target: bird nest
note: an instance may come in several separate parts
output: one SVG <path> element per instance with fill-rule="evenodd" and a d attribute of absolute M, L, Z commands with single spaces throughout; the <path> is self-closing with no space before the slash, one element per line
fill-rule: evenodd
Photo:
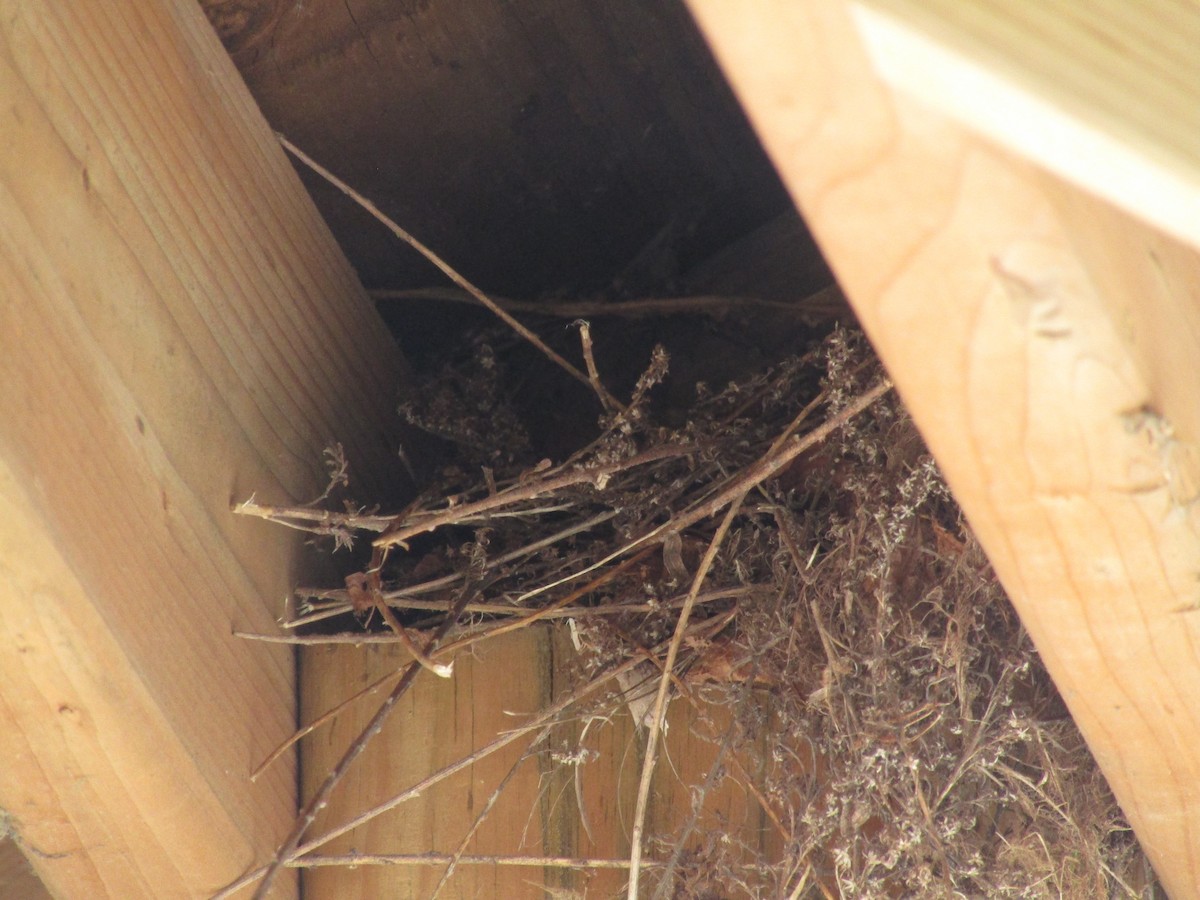
<path fill-rule="evenodd" d="M 941 476 L 860 333 L 842 326 L 807 328 L 796 353 L 785 354 L 725 385 L 697 384 L 687 408 L 663 410 L 654 397 L 672 367 L 667 351 L 656 347 L 625 391 L 607 388 L 587 322 L 579 322 L 573 348 L 537 347 L 564 377 L 590 390 L 599 424 L 562 458 L 541 458 L 534 429 L 548 424 L 520 407 L 512 360 L 495 334 L 477 335 L 458 359 L 431 372 L 400 408 L 408 422 L 438 437 L 442 460 L 411 504 L 385 512 L 342 501 L 281 509 L 247 501 L 238 510 L 322 535 L 335 547 L 367 546 L 341 586 L 303 592 L 288 628 L 334 631 L 308 640 L 398 641 L 410 656 L 372 720 L 315 792 L 274 860 L 242 881 L 269 877 L 281 864 L 304 866 L 323 841 L 301 842 L 333 789 L 420 674 L 452 678 L 455 656 L 505 633 L 530 627 L 568 629 L 578 650 L 575 689 L 479 750 L 489 753 L 521 737 L 544 748 L 557 723 L 623 706 L 637 719 L 641 775 L 626 867 L 632 896 L 694 897 L 1153 896 L 1153 878 L 1134 838 Z M 708 774 L 694 786 L 696 810 L 717 784 L 734 779 L 756 799 L 776 836 L 770 857 L 697 828 L 698 812 L 667 833 L 647 834 L 645 810 L 668 702 L 695 703 L 701 690 L 733 713 Z M 427 861 L 443 868 L 443 885 L 463 859 L 466 840 L 456 852 Z M 345 463 L 331 447 L 332 488 L 345 482 Z M 734 762 L 747 747 L 761 763 L 752 771 Z"/>

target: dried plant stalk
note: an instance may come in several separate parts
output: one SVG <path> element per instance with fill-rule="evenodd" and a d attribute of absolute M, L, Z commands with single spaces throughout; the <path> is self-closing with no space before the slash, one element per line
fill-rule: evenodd
<path fill-rule="evenodd" d="M 465 278 L 428 247 L 382 212 L 369 200 L 297 147 L 281 134 L 277 134 L 280 143 L 301 162 L 315 173 L 340 190 L 387 228 L 398 238 L 413 248 L 441 271 L 459 287 L 484 306 L 573 378 L 591 387 L 589 379 L 568 361 L 545 344 L 542 339 L 517 320 L 486 294 Z M 617 399 L 608 394 L 607 405 L 620 409 L 625 408 Z"/>
<path fill-rule="evenodd" d="M 937 475 L 859 338 L 837 331 L 821 348 L 699 399 L 682 427 L 655 425 L 649 394 L 666 370 L 666 354 L 656 353 L 625 407 L 608 406 L 597 437 L 557 465 L 524 458 L 454 472 L 397 515 L 244 504 L 239 511 L 340 538 L 356 532 L 369 534 L 373 559 L 340 590 L 308 590 L 297 627 L 373 610 L 390 632 L 252 637 L 300 643 L 410 641 L 424 666 L 446 666 L 457 652 L 514 629 L 566 618 L 580 638 L 582 688 L 474 752 L 313 839 L 305 835 L 321 802 L 366 745 L 416 673 L 413 665 L 360 693 L 359 698 L 400 680 L 314 796 L 272 861 L 229 888 L 260 882 L 260 896 L 280 867 L 347 858 L 315 857 L 321 847 L 515 740 L 543 734 L 567 715 L 594 716 L 603 687 L 620 680 L 622 702 L 650 706 L 628 861 L 600 865 L 629 871 L 627 895 L 635 898 L 650 879 L 658 895 L 882 896 L 939 893 L 1025 897 L 1031 884 L 1055 884 L 1065 897 L 1125 890 L 1137 861 L 1114 806 L 1068 719 L 1051 717 L 1053 690 Z M 695 698 L 695 679 L 719 681 L 733 698 L 769 690 L 781 737 L 769 746 L 768 765 L 752 776 L 738 758 L 766 727 L 754 704 L 739 702 L 682 829 L 673 835 L 646 835 L 646 809 L 669 693 Z M 783 846 L 781 859 L 749 862 L 713 842 L 700 824 L 705 797 L 731 776 L 752 795 Z M 443 866 L 443 887 L 460 864 L 507 865 L 541 857 L 473 857 L 464 853 L 472 828 L 450 854 L 372 856 L 382 864 Z M 588 386 L 605 403 L 590 330 L 581 331 Z M 1004 825 L 1003 847 L 983 840 Z M 653 700 L 641 699 L 639 683 L 654 684 Z M 1057 836 L 1056 853 L 1046 851 L 1042 835 Z M 824 423 L 798 433 L 823 408 Z"/>

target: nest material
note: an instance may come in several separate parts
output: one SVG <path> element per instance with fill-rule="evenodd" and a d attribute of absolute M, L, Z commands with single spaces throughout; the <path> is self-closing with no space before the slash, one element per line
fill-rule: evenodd
<path fill-rule="evenodd" d="M 457 447 L 457 458 L 409 508 L 395 515 L 243 506 L 248 511 L 331 536 L 342 546 L 366 532 L 374 549 L 371 565 L 347 578 L 345 589 L 309 591 L 291 627 L 352 615 L 360 628 L 384 625 L 424 665 L 445 676 L 455 652 L 497 634 L 540 621 L 571 623 L 581 649 L 581 685 L 623 684 L 625 701 L 653 735 L 662 711 L 635 690 L 638 669 L 664 679 L 665 689 L 687 695 L 698 686 L 725 691 L 738 716 L 726 742 L 765 745 L 766 766 L 751 788 L 786 841 L 781 859 L 747 860 L 745 850 L 688 833 L 646 836 L 657 865 L 643 876 L 659 896 L 1151 896 L 1145 860 L 999 586 L 898 400 L 882 396 L 878 366 L 860 335 L 840 329 L 811 349 L 715 391 L 703 387 L 679 428 L 657 425 L 649 398 L 670 364 L 657 350 L 624 407 L 608 406 L 597 437 L 562 463 L 529 459 L 529 436 L 504 391 L 504 362 L 482 341 L 466 363 L 440 371 L 403 409 L 409 420 Z M 581 690 L 561 715 L 612 701 L 604 691 Z M 722 778 L 750 778 L 733 766 L 713 772 L 701 795 Z M 600 377 L 585 343 L 590 378 Z"/>
<path fill-rule="evenodd" d="M 331 537 L 335 547 L 350 547 L 359 532 L 371 535 L 371 561 L 339 590 L 305 592 L 293 629 L 351 615 L 352 633 L 314 639 L 364 641 L 363 627 L 379 623 L 414 656 L 368 725 L 314 794 L 272 860 L 221 891 L 223 897 L 256 880 L 263 897 L 283 864 L 304 866 L 322 844 L 421 792 L 413 787 L 324 835 L 300 844 L 331 792 L 423 668 L 450 678 L 453 654 L 493 635 L 555 619 L 572 623 L 583 653 L 578 687 L 524 724 L 492 739 L 472 760 L 532 734 L 529 753 L 546 752 L 556 722 L 611 710 L 613 690 L 644 724 L 645 749 L 629 866 L 629 897 L 648 884 L 656 897 L 1156 897 L 1159 893 L 1149 866 L 978 546 L 860 334 L 839 329 L 804 356 L 786 357 L 715 392 L 697 384 L 697 401 L 665 428 L 652 413 L 651 392 L 667 373 L 667 354 L 657 349 L 625 405 L 601 380 L 587 323 L 580 324 L 582 370 L 334 175 L 281 138 L 297 158 L 353 199 L 576 382 L 589 387 L 604 409 L 599 436 L 562 462 L 521 458 L 533 442 L 504 387 L 503 360 L 482 342 L 466 366 L 447 367 L 402 408 L 409 421 L 447 440 L 458 456 L 408 509 L 384 516 L 347 503 L 343 512 L 315 508 L 348 479 L 340 447 L 330 450 L 331 489 L 303 508 L 278 508 L 247 501 L 236 510 Z M 668 691 L 692 698 L 701 683 L 736 712 L 706 779 L 694 788 L 694 814 L 673 834 L 643 835 L 647 794 Z M 733 777 L 756 799 L 784 842 L 778 858 L 760 859 L 718 831 L 696 834 L 703 800 L 716 784 Z M 413 862 L 444 867 L 438 892 L 466 857 L 473 828 L 452 855 L 353 858 L 356 864 Z M 523 865 L 609 868 L 624 861 L 505 859 Z M 754 777 L 737 764 L 736 744 L 758 753 L 764 764 Z M 640 669 L 658 680 L 653 702 L 640 692 Z M 458 769 L 453 765 L 425 779 L 424 788 Z M 476 823 L 476 829 L 505 785 L 501 782 Z"/>

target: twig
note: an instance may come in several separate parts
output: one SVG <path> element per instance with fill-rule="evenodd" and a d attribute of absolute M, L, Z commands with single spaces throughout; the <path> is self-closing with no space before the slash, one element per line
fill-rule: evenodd
<path fill-rule="evenodd" d="M 686 594 L 652 603 L 615 602 L 593 607 L 567 607 L 550 612 L 546 618 L 590 617 L 652 612 L 682 605 Z M 426 599 L 408 596 L 402 591 L 385 592 L 389 605 L 395 609 L 441 612 L 447 611 L 454 601 Z M 464 607 L 464 613 L 506 617 L 527 615 L 529 609 L 506 603 L 473 602 Z M 697 601 L 702 603 L 743 596 L 760 589 L 767 590 L 767 585 L 752 585 L 705 593 Z M 351 610 L 349 602 L 335 605 L 328 610 L 322 610 L 319 618 L 316 613 L 301 620 L 285 623 L 283 627 L 292 628 L 297 621 L 300 625 L 310 624 L 330 615 L 343 614 Z M 269 636 L 235 631 L 236 636 L 263 639 Z"/>
<path fill-rule="evenodd" d="M 339 512 L 315 509 L 308 505 L 300 506 L 282 506 L 259 503 L 254 494 L 247 499 L 235 504 L 230 509 L 236 514 L 260 518 L 295 529 L 320 534 L 334 533 L 338 529 L 356 529 L 381 531 L 394 520 L 394 516 L 377 516 L 354 512 Z"/>
<path fill-rule="evenodd" d="M 385 552 L 377 549 L 373 552 L 371 563 L 366 572 L 359 572 L 346 577 L 344 582 L 351 597 L 366 597 L 406 650 L 419 665 L 439 677 L 448 678 L 453 675 L 453 660 L 446 664 L 436 663 L 415 645 L 408 633 L 386 602 L 382 594 L 381 573 Z M 457 599 L 453 617 L 461 614 L 462 608 L 468 600 L 465 590 Z M 449 627 L 453 627 L 453 618 L 449 621 Z"/>
<path fill-rule="evenodd" d="M 443 888 L 452 876 L 464 857 L 466 848 L 493 809 L 499 798 L 518 770 L 533 754 L 535 749 L 553 730 L 553 722 L 543 728 L 531 741 L 525 752 L 511 767 L 495 788 L 483 808 L 459 843 L 446 868 L 431 893 L 430 900 L 436 900 Z"/>
<path fill-rule="evenodd" d="M 585 320 L 578 320 L 580 331 L 581 348 L 585 363 L 588 378 L 606 413 L 614 412 L 614 408 L 609 401 L 611 395 L 602 384 L 595 361 L 589 323 Z"/>
<path fill-rule="evenodd" d="M 305 505 L 312 507 L 328 498 L 337 487 L 345 487 L 349 485 L 349 464 L 346 458 L 343 445 L 339 442 L 333 442 L 322 451 L 326 459 L 326 465 L 329 475 L 327 484 L 322 493 Z"/>
<path fill-rule="evenodd" d="M 782 468 L 788 462 L 809 446 L 816 444 L 869 406 L 890 389 L 890 382 L 885 380 L 869 390 L 839 413 L 801 439 L 793 439 L 790 434 L 810 411 L 811 403 L 782 433 L 762 459 L 704 506 L 715 504 L 714 511 L 728 505 L 727 511 L 710 542 L 694 579 L 686 602 L 681 610 L 674 635 L 670 643 L 655 703 L 640 780 L 631 839 L 631 864 L 627 900 L 638 900 L 639 863 L 642 855 L 642 843 L 649 792 L 670 682 L 667 676 L 673 669 L 694 603 L 730 527 L 749 491 Z M 674 529 L 676 533 L 687 525 Z"/>
<path fill-rule="evenodd" d="M 638 886 L 641 866 L 643 834 L 651 781 L 657 756 L 658 743 L 666 708 L 667 696 L 671 682 L 668 676 L 672 673 L 696 598 L 728 530 L 739 510 L 748 488 L 731 505 L 717 529 L 701 562 L 679 617 L 674 634 L 669 644 L 653 709 L 637 797 L 631 841 L 630 874 L 627 893 L 628 900 L 638 900 Z"/>
<path fill-rule="evenodd" d="M 649 548 L 643 552 L 631 557 L 620 564 L 610 569 L 548 606 L 529 612 L 515 621 L 511 621 L 487 631 L 488 638 L 524 628 L 551 615 L 609 582 L 641 560 L 650 552 Z"/>
<path fill-rule="evenodd" d="M 806 866 L 805 870 L 801 875 L 792 891 L 788 894 L 788 900 L 798 900 L 802 895 L 804 889 L 807 885 L 809 877 L 813 874 L 813 868 L 810 862 Z"/>
<path fill-rule="evenodd" d="M 586 468 L 572 469 L 550 477 L 527 481 L 476 501 L 446 508 L 416 522 L 397 522 L 395 528 L 387 530 L 374 540 L 375 548 L 384 549 L 401 545 L 414 536 L 435 530 L 443 525 L 460 523 L 462 517 L 478 515 L 580 484 L 599 482 L 616 473 L 640 465 L 695 453 L 698 448 L 693 445 L 661 445 L 617 462 Z"/>
<path fill-rule="evenodd" d="M 525 545 L 509 552 L 489 559 L 485 571 L 504 565 L 530 555 L 576 534 L 587 531 L 615 517 L 616 511 L 606 510 L 589 519 L 573 524 L 546 537 Z M 462 578 L 464 573 L 457 572 L 450 575 L 417 585 L 387 591 L 384 595 L 389 601 L 407 600 L 411 595 L 444 589 Z"/>
<path fill-rule="evenodd" d="M 891 381 L 884 379 L 863 394 L 837 414 L 807 434 L 779 443 L 752 466 L 730 479 L 710 498 L 698 503 L 659 526 L 588 566 L 560 580 L 538 587 L 519 596 L 517 602 L 523 602 L 597 569 L 628 553 L 651 543 L 659 543 L 669 535 L 680 533 L 695 524 L 714 515 L 736 499 L 775 475 L 802 453 L 822 442 L 833 433 L 867 408 L 892 389 Z M 788 434 L 792 426 L 783 433 Z"/>
<path fill-rule="evenodd" d="M 398 866 L 428 866 L 447 865 L 455 859 L 450 853 L 424 853 L 420 854 L 358 854 L 315 856 L 306 856 L 289 861 L 286 865 L 293 868 L 348 867 L 363 865 Z M 575 869 L 624 869 L 629 867 L 629 859 L 609 859 L 578 857 L 471 855 L 458 856 L 458 864 L 471 866 L 480 865 Z M 643 867 L 654 867 L 664 865 L 660 860 L 642 860 Z"/>
<path fill-rule="evenodd" d="M 398 683 L 336 765 L 328 774 L 313 796 L 300 812 L 292 832 L 277 851 L 273 860 L 266 868 L 255 894 L 255 900 L 265 900 L 272 883 L 284 861 L 289 858 L 320 811 L 327 805 L 329 795 L 351 765 L 362 753 L 373 737 L 379 733 L 391 712 L 413 683 L 420 667 L 415 663 L 408 666 Z M 421 654 L 426 657 L 455 624 L 462 609 L 455 609 L 426 644 Z M 465 585 L 459 601 L 464 606 L 470 596 Z"/>
<path fill-rule="evenodd" d="M 694 702 L 692 691 L 682 679 L 671 670 L 666 665 L 655 653 L 641 645 L 630 635 L 620 628 L 613 626 L 618 636 L 630 646 L 634 655 L 646 661 L 656 669 L 660 677 L 669 677 L 681 695 Z M 713 626 L 713 633 L 718 633 L 737 616 L 737 607 L 735 606 L 709 619 L 706 624 Z M 689 595 L 685 594 L 678 606 L 686 606 Z M 694 605 L 699 605 L 702 601 L 698 596 Z"/>
<path fill-rule="evenodd" d="M 449 601 L 418 601 L 413 596 L 445 589 L 460 581 L 466 575 L 461 570 L 445 576 L 415 585 L 384 591 L 383 596 L 393 608 L 441 610 L 449 608 Z M 616 511 L 606 510 L 582 522 L 576 523 L 544 538 L 488 560 L 484 572 L 525 557 L 576 534 L 586 531 L 615 517 Z M 298 595 L 323 600 L 340 600 L 344 602 L 296 618 L 281 624 L 285 628 L 296 628 L 349 612 L 352 608 L 347 599 L 349 593 L 344 589 L 296 591 Z M 514 607 L 471 603 L 463 611 L 499 614 L 522 614 L 526 611 Z"/>
<path fill-rule="evenodd" d="M 627 567 L 641 560 L 644 556 L 640 554 L 603 573 L 592 581 L 563 598 L 544 608 L 526 612 L 522 617 L 499 624 L 493 624 L 481 626 L 438 648 L 431 656 L 453 655 L 475 644 L 507 633 L 525 628 L 539 621 L 550 618 L 557 612 L 611 580 Z"/>
<path fill-rule="evenodd" d="M 570 604 L 607 583 L 633 564 L 641 560 L 649 549 L 606 571 L 596 578 L 548 606 L 533 610 L 508 608 L 509 614 L 519 616 L 514 620 L 488 626 L 437 648 L 427 659 L 431 666 L 438 666 L 433 660 L 440 656 L 452 655 L 475 643 L 527 627 L 539 621 L 562 616 Z M 387 644 L 404 643 L 403 638 L 396 633 L 372 633 L 368 634 L 350 633 L 304 636 L 234 632 L 235 636 L 263 642 L 300 645 L 341 644 Z M 606 612 L 603 608 L 599 609 L 575 610 L 572 615 Z M 736 594 L 732 592 L 713 592 L 724 596 L 707 599 L 723 599 Z M 612 613 L 628 611 L 628 607 L 612 607 Z M 436 674 L 440 674 L 437 668 L 430 668 Z M 467 605 L 459 613 L 467 611 Z"/>
<path fill-rule="evenodd" d="M 729 758 L 737 768 L 742 777 L 740 783 L 754 796 L 782 839 L 786 847 L 793 842 L 794 836 L 790 829 L 786 828 L 767 798 L 757 786 L 735 753 Z"/>
<path fill-rule="evenodd" d="M 400 643 L 400 638 L 392 632 L 352 633 L 343 633 L 324 635 L 307 635 L 269 634 L 234 631 L 233 636 L 243 639 L 267 643 L 285 644 L 303 646 L 328 644 L 360 646 L 365 645 L 388 645 Z"/>
<path fill-rule="evenodd" d="M 315 173 L 340 190 L 387 228 L 398 238 L 408 244 L 445 274 L 448 278 L 498 317 L 571 376 L 586 385 L 591 386 L 587 377 L 568 361 L 545 344 L 540 338 L 464 277 L 433 251 L 381 211 L 369 200 L 302 151 L 284 136 L 277 133 L 277 137 L 283 147 Z M 610 395 L 609 403 L 619 409 L 624 409 L 623 405 Z"/>
<path fill-rule="evenodd" d="M 249 777 L 254 781 L 291 746 L 334 718 L 349 705 L 377 691 L 389 681 L 402 676 L 403 667 L 382 677 L 339 703 L 296 731 L 272 751 Z M 390 644 L 398 641 L 393 634 L 349 634 L 304 636 L 249 633 L 234 631 L 234 637 L 264 642 L 300 645 L 346 644 Z M 687 600 L 685 595 L 653 604 L 608 604 L 598 607 L 565 607 L 546 614 L 546 619 L 616 615 L 655 612 L 680 606 Z M 759 589 L 752 585 L 706 592 L 697 598 L 696 604 L 704 604 L 742 597 Z M 528 610 L 494 604 L 468 603 L 462 611 L 498 615 L 526 615 Z M 414 608 L 438 611 L 450 609 L 451 601 L 413 601 Z M 435 659 L 444 652 L 440 648 L 431 654 Z M 457 645 L 452 644 L 443 649 L 449 651 L 456 649 Z M 643 651 L 657 663 L 657 658 Z"/>
<path fill-rule="evenodd" d="M 305 726 L 301 727 L 271 752 L 250 776 L 251 781 L 255 781 L 263 772 L 289 748 L 308 734 L 335 718 L 341 711 L 355 702 L 377 691 L 389 681 L 402 676 L 408 664 L 385 675 L 366 687 L 340 702 Z"/>
<path fill-rule="evenodd" d="M 418 664 L 438 677 L 447 678 L 451 677 L 453 673 L 453 662 L 441 664 L 435 662 L 425 655 L 414 643 L 408 632 L 400 622 L 383 597 L 377 586 L 373 584 L 370 593 L 374 606 L 390 629 L 397 637 L 402 645 Z"/>
<path fill-rule="evenodd" d="M 264 633 L 234 631 L 232 636 L 257 642 L 310 646 L 326 644 L 353 645 L 385 645 L 398 643 L 399 639 L 392 633 L 347 632 L 325 635 L 268 634 Z M 651 613 L 682 606 L 686 600 L 686 594 L 653 603 L 613 603 L 595 607 L 567 606 L 559 608 L 538 610 L 538 619 L 589 618 L 615 616 L 633 613 Z M 463 609 L 464 613 L 511 617 L 528 617 L 531 610 L 515 606 L 484 603 L 470 603 Z M 761 589 L 754 585 L 708 591 L 697 598 L 697 604 L 706 604 L 745 596 Z M 414 600 L 390 600 L 390 606 L 435 612 L 447 611 L 452 605 L 452 601 L 424 601 Z M 346 608 L 336 611 L 340 614 L 350 611 L 347 603 Z M 434 659 L 442 653 L 440 649 L 433 654 Z M 457 645 L 447 645 L 446 651 Z"/>
<path fill-rule="evenodd" d="M 236 514 L 257 517 L 291 528 L 317 534 L 335 534 L 342 530 L 356 530 L 382 532 L 399 521 L 418 520 L 436 514 L 432 511 L 416 509 L 398 515 L 394 513 L 385 515 L 319 510 L 301 506 L 281 506 L 259 503 L 252 497 L 234 505 L 231 510 Z M 560 512 L 570 507 L 562 505 L 557 505 L 511 510 L 495 510 L 488 513 L 489 518 L 526 516 Z M 468 515 L 453 523 L 461 526 L 480 520 L 480 515 Z"/>
<path fill-rule="evenodd" d="M 547 707 L 524 725 L 500 735 L 475 753 L 430 775 L 415 785 L 379 804 L 359 814 L 352 819 L 296 849 L 295 855 L 302 855 L 349 832 L 384 813 L 425 792 L 429 788 L 506 746 L 522 736 L 559 717 L 567 709 L 594 693 L 613 679 L 636 668 L 643 660 L 629 659 L 600 674 L 568 696 Z M 709 622 L 696 625 L 696 634 L 706 635 L 712 630 Z"/>
<path fill-rule="evenodd" d="M 353 762 L 363 751 L 368 743 L 381 729 L 388 715 L 411 686 L 420 668 L 415 662 L 408 665 L 398 684 L 383 702 L 362 733 L 351 745 L 340 761 L 328 775 L 312 799 L 305 805 L 288 837 L 276 852 L 274 859 L 264 868 L 261 882 L 254 894 L 255 900 L 265 900 L 278 871 L 291 856 L 308 828 L 316 818 L 319 811 L 327 804 L 329 794 Z"/>
<path fill-rule="evenodd" d="M 473 753 L 432 773 L 414 785 L 304 844 L 297 844 L 289 837 L 290 848 L 281 846 L 271 864 L 261 866 L 247 873 L 215 894 L 212 900 L 225 900 L 244 888 L 261 880 L 279 864 L 287 865 L 398 806 L 422 794 L 434 786 L 559 717 L 569 708 L 595 693 L 611 681 L 641 664 L 641 659 L 630 659 L 601 673 L 571 694 L 546 707 L 523 725 L 499 735 L 486 745 Z M 412 662 L 405 670 L 404 678 L 420 669 Z M 705 623 L 697 627 L 698 633 L 705 633 Z M 303 828 L 311 824 L 310 818 Z"/>
<path fill-rule="evenodd" d="M 702 295 L 664 298 L 647 298 L 628 301 L 587 301 L 543 303 L 492 297 L 493 302 L 510 312 L 520 312 L 551 317 L 572 319 L 594 317 L 640 318 L 695 313 L 718 315 L 733 310 L 753 308 L 798 316 L 817 316 L 830 317 L 843 314 L 848 309 L 842 293 L 835 285 L 794 301 L 775 301 L 749 296 Z M 470 293 L 446 288 L 419 288 L 402 290 L 374 289 L 367 292 L 372 298 L 382 300 L 452 302 L 481 305 Z"/>
<path fill-rule="evenodd" d="M 781 470 L 801 452 L 818 443 L 889 390 L 891 385 L 885 381 L 863 394 L 860 398 L 804 437 L 780 439 L 763 458 L 705 500 L 602 561 L 578 573 L 574 577 L 645 546 L 665 532 L 677 533 L 729 506 L 682 608 L 660 682 L 642 782 L 639 786 L 639 814 L 635 822 L 630 896 L 635 896 L 644 827 L 646 795 L 656 752 L 670 679 L 666 676 L 674 670 L 681 641 L 701 586 L 746 492 Z M 436 512 L 421 521 L 385 531 L 375 542 L 377 554 L 385 548 L 402 544 L 405 539 L 455 521 L 465 515 L 482 514 L 576 484 L 594 481 L 638 464 L 694 452 L 695 447 L 666 446 L 608 466 L 559 472 L 551 477 L 519 483 L 493 496 Z M 389 712 L 411 684 L 417 669 L 411 665 L 370 722 L 297 819 L 296 827 L 270 863 L 241 883 L 251 883 L 258 877 L 264 878 L 256 896 L 263 896 L 281 865 L 321 843 L 299 844 L 334 785 L 378 730 Z M 322 843 L 405 800 L 408 791 L 319 839 Z M 457 619 L 457 613 L 448 617 L 426 648 L 427 653 L 434 648 Z M 505 744 L 514 739 L 511 732 L 499 739 Z"/>
<path fill-rule="evenodd" d="M 700 786 L 694 790 L 690 816 L 678 832 L 667 865 L 654 893 L 655 900 L 668 897 L 669 886 L 675 870 L 683 856 L 685 842 L 689 839 L 696 829 L 705 800 L 721 776 L 724 769 L 724 761 L 730 750 L 737 728 L 737 721 L 731 721 L 719 746 L 704 780 Z"/>

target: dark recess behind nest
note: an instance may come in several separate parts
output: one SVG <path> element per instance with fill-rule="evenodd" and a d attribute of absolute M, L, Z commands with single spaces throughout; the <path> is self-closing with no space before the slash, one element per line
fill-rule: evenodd
<path fill-rule="evenodd" d="M 788 199 L 682 3 L 671 0 L 524 0 L 285 2 L 281 0 L 200 0 L 272 126 L 325 163 L 486 290 L 513 297 L 593 293 L 619 280 L 628 294 L 660 289 L 674 277 L 789 207 Z M 410 287 L 442 282 L 438 274 L 342 196 L 304 172 L 305 179 L 330 226 L 368 287 Z M 666 250 L 650 254 L 643 267 L 629 265 L 658 235 Z"/>

